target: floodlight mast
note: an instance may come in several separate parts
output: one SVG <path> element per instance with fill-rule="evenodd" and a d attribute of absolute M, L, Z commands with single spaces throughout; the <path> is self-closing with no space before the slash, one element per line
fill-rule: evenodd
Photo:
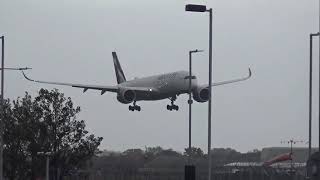
<path fill-rule="evenodd" d="M 4 71 L 2 70 L 1 73 L 1 113 L 0 130 L 0 180 L 3 180 L 3 147 L 4 143 L 3 139 L 3 135 L 4 113 Z M 2 40 L 2 49 L 1 64 L 1 68 L 3 69 L 4 67 L 4 36 L 2 36 L 0 37 Z"/>
<path fill-rule="evenodd" d="M 32 69 L 27 67 L 23 68 L 5 68 L 4 65 L 4 54 L 5 56 L 4 47 L 5 36 L 0 36 L 0 38 L 2 41 L 1 45 L 2 43 L 1 50 L 2 48 L 1 63 L 1 69 L 0 67 L 1 75 L 1 88 L 0 103 L 1 107 L 0 114 L 0 180 L 3 180 L 3 148 L 4 142 L 3 138 L 4 124 L 4 70 L 25 70 Z"/>
<path fill-rule="evenodd" d="M 212 8 L 208 9 L 207 9 L 205 5 L 198 5 L 192 4 L 188 4 L 185 6 L 185 10 L 187 11 L 194 12 L 209 12 L 209 84 L 209 91 L 208 110 L 208 180 L 211 180 L 211 168 L 212 164 L 211 159 L 211 119 L 212 99 Z"/>
<path fill-rule="evenodd" d="M 203 50 L 201 50 L 195 49 L 197 50 L 193 50 L 189 51 L 189 78 L 188 76 L 189 80 L 189 98 L 188 102 L 189 106 L 189 153 L 190 151 L 189 158 L 189 165 L 191 162 L 191 157 L 192 159 L 191 154 L 192 156 L 191 147 L 192 149 L 191 140 L 191 126 L 192 110 L 192 102 L 193 104 L 192 95 L 192 91 L 191 86 L 192 82 L 191 84 L 193 78 L 195 78 L 192 75 L 192 54 L 194 53 L 203 52 Z"/>
<path fill-rule="evenodd" d="M 308 157 L 309 159 L 311 155 L 312 143 L 312 82 L 313 66 L 312 68 L 313 60 L 313 37 L 318 36 L 320 36 L 320 35 L 319 31 L 318 33 L 311 33 L 309 37 L 310 37 L 309 54 L 309 131 L 308 136 L 309 134 L 308 147 Z M 320 126 L 319 128 L 319 142 L 320 140 Z M 319 150 L 320 148 L 320 141 L 319 143 Z M 320 115 L 319 116 L 320 118 Z M 319 121 L 320 123 L 320 120 Z"/>

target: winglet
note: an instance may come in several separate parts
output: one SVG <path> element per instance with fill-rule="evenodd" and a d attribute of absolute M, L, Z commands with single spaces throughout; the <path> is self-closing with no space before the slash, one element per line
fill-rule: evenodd
<path fill-rule="evenodd" d="M 237 82 L 244 81 L 250 78 L 251 78 L 252 74 L 252 72 L 249 66 L 249 72 L 248 76 L 241 78 L 230 80 L 221 82 L 213 83 L 212 87 L 213 86 L 217 86 L 222 85 L 229 84 Z"/>

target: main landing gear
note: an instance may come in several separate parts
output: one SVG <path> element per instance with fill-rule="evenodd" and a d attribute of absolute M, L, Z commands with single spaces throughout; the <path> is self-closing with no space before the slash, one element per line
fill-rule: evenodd
<path fill-rule="evenodd" d="M 141 107 L 137 105 L 136 106 L 136 101 L 134 101 L 133 104 L 133 106 L 130 105 L 129 108 L 130 111 L 136 111 L 134 110 L 141 111 Z"/>
<path fill-rule="evenodd" d="M 175 95 L 174 97 L 170 98 L 171 102 L 171 105 L 167 105 L 167 110 L 171 110 L 170 111 L 174 110 L 178 111 L 179 110 L 179 106 L 175 105 L 174 102 L 177 98 L 176 97 Z"/>

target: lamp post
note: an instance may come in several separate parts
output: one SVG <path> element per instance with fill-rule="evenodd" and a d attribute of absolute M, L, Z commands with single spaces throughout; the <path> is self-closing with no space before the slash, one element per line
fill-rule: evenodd
<path fill-rule="evenodd" d="M 309 132 L 308 149 L 308 157 L 309 159 L 311 155 L 312 143 L 312 72 L 313 54 L 313 37 L 318 36 L 319 36 L 319 33 L 311 33 L 309 37 L 310 37 L 309 56 Z M 319 132 L 319 150 L 320 148 L 320 131 Z M 320 130 L 320 126 L 319 129 Z M 320 75 L 319 76 L 320 78 Z M 320 120 L 319 121 L 320 123 Z"/>
<path fill-rule="evenodd" d="M 188 163 L 190 165 L 185 166 L 185 180 L 195 180 L 195 167 L 196 166 L 192 165 L 192 155 L 191 136 L 191 123 L 192 113 L 191 115 L 192 109 L 191 109 L 193 101 L 192 98 L 192 79 L 195 79 L 195 76 L 192 76 L 192 54 L 195 53 L 199 52 L 203 52 L 203 50 L 201 50 L 195 49 L 197 50 L 193 50 L 189 51 L 189 76 L 187 77 L 185 77 L 189 79 L 189 98 L 188 102 L 189 106 L 189 141 L 188 152 L 189 150 Z"/>
<path fill-rule="evenodd" d="M 290 144 L 290 153 L 291 161 L 290 165 L 291 163 L 290 168 L 290 174 L 293 175 L 293 144 L 302 143 L 305 141 L 297 140 L 292 139 L 285 141 L 281 141 L 281 143 L 285 143 Z"/>
<path fill-rule="evenodd" d="M 4 70 L 25 70 L 32 69 L 27 67 L 23 68 L 5 68 L 4 65 L 4 54 L 5 56 L 4 47 L 5 36 L 0 36 L 1 42 L 2 40 L 1 47 L 2 51 L 1 60 L 1 69 L 0 67 L 1 75 L 1 91 L 0 100 L 1 108 L 0 113 L 1 117 L 0 124 L 0 180 L 3 180 L 3 147 L 4 143 L 3 138 L 3 132 L 4 126 L 3 128 L 4 116 Z"/>
<path fill-rule="evenodd" d="M 212 8 L 208 9 L 207 9 L 205 5 L 198 5 L 192 4 L 188 4 L 185 6 L 185 10 L 187 11 L 194 12 L 209 12 L 209 84 L 209 91 L 208 110 L 208 180 L 211 180 L 211 114 L 212 94 Z"/>
<path fill-rule="evenodd" d="M 3 143 L 4 145 L 3 138 L 3 134 L 4 110 L 4 71 L 2 70 L 1 73 L 1 113 L 0 130 L 0 180 L 3 180 Z M 3 69 L 4 67 L 4 36 L 2 36 L 0 37 L 2 40 L 2 49 L 1 64 L 1 68 Z"/>
<path fill-rule="evenodd" d="M 192 102 L 193 104 L 192 95 L 192 79 L 196 79 L 194 78 L 196 77 L 192 76 L 192 54 L 194 53 L 203 52 L 203 50 L 201 50 L 195 49 L 197 50 L 193 50 L 189 51 L 189 78 L 188 76 L 189 80 L 189 98 L 188 102 L 189 106 L 189 150 L 191 154 L 191 127 L 192 111 Z M 189 162 L 190 164 L 191 155 L 190 153 L 189 158 Z"/>

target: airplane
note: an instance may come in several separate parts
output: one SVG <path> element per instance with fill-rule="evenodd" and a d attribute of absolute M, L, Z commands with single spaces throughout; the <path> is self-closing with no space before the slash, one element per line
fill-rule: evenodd
<path fill-rule="evenodd" d="M 178 111 L 180 107 L 174 104 L 174 103 L 178 95 L 185 94 L 189 94 L 189 77 L 191 80 L 191 92 L 194 100 L 201 103 L 209 101 L 209 88 L 207 84 L 203 85 L 198 85 L 196 76 L 192 75 L 191 78 L 188 71 L 179 71 L 157 75 L 140 78 L 137 78 L 133 80 L 127 80 L 119 62 L 116 52 L 112 52 L 114 67 L 117 81 L 117 85 L 110 86 L 100 85 L 88 85 L 68 83 L 56 82 L 42 81 L 34 80 L 30 78 L 22 71 L 24 77 L 28 80 L 33 82 L 49 84 L 69 86 L 77 88 L 83 88 L 83 92 L 85 92 L 89 89 L 101 91 L 101 95 L 108 91 L 108 92 L 112 92 L 117 94 L 117 99 L 120 103 L 127 104 L 133 103 L 133 106 L 129 105 L 129 111 L 140 111 L 141 107 L 136 104 L 137 101 L 151 101 L 167 99 L 171 100 L 171 104 L 167 106 L 167 110 L 171 111 L 174 110 Z M 218 86 L 232 83 L 246 80 L 250 78 L 252 73 L 249 67 L 249 75 L 245 77 L 216 83 L 213 83 L 212 86 Z"/>

